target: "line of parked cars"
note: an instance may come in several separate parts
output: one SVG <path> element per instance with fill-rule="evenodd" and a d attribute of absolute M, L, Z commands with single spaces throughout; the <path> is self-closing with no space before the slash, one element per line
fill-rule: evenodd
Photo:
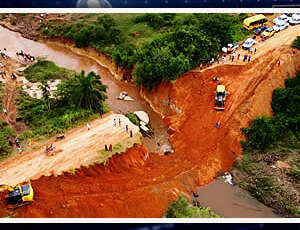
<path fill-rule="evenodd" d="M 262 39 L 266 39 L 272 37 L 275 33 L 285 29 L 288 28 L 289 25 L 293 25 L 300 24 L 300 13 L 290 14 L 291 13 L 286 13 L 279 16 L 272 21 L 276 25 L 267 28 L 266 26 L 262 26 L 253 30 L 253 31 L 256 36 L 260 35 Z M 248 38 L 244 43 L 242 46 L 243 49 L 250 49 L 256 42 L 254 38 Z"/>

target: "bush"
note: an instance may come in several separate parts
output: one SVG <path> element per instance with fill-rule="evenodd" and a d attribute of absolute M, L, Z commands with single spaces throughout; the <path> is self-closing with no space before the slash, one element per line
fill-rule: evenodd
<path fill-rule="evenodd" d="M 242 129 L 243 134 L 247 136 L 247 143 L 254 149 L 264 149 L 274 142 L 277 138 L 279 130 L 276 130 L 275 126 L 273 124 L 271 119 L 267 117 L 258 117 L 260 118 L 255 118 L 250 128 L 246 129 Z"/>
<path fill-rule="evenodd" d="M 293 42 L 292 46 L 300 50 L 300 36 L 298 36 Z"/>
<path fill-rule="evenodd" d="M 172 203 L 168 208 L 165 214 L 166 218 L 215 218 L 219 217 L 217 214 L 213 212 L 210 208 L 206 207 L 195 207 L 189 204 L 189 202 L 181 196 L 179 195 L 177 200 Z"/>
<path fill-rule="evenodd" d="M 171 25 L 172 20 L 173 20 L 176 15 L 177 14 L 166 14 L 168 13 L 160 14 L 151 13 L 147 13 L 136 17 L 135 19 L 135 23 L 138 23 L 145 22 L 151 27 L 154 29 L 158 29 L 162 27 L 167 25 Z"/>
<path fill-rule="evenodd" d="M 3 121 L 0 121 L 0 160 L 4 159 L 9 156 L 9 155 L 12 151 L 12 147 L 9 144 L 7 138 L 8 137 L 12 136 L 14 134 L 13 130 L 9 127 L 7 123 Z"/>
<path fill-rule="evenodd" d="M 137 116 L 133 113 L 128 112 L 128 113 L 125 114 L 125 115 L 131 122 L 137 126 L 139 126 L 139 120 Z"/>
<path fill-rule="evenodd" d="M 298 73 L 295 78 L 286 79 L 285 84 L 286 88 L 278 88 L 273 91 L 273 96 L 271 105 L 273 110 L 274 115 L 272 119 L 267 117 L 260 117 L 255 119 L 250 127 L 246 129 L 243 128 L 242 131 L 247 137 L 246 145 L 247 145 L 254 149 L 259 149 L 263 150 L 272 144 L 282 139 L 286 138 L 291 139 L 295 138 L 298 139 L 299 137 L 300 125 L 300 102 L 299 104 L 300 96 L 300 73 Z"/>

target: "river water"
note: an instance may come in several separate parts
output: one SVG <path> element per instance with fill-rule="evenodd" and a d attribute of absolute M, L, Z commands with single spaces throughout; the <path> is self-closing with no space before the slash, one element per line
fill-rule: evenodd
<path fill-rule="evenodd" d="M 93 60 L 81 55 L 76 54 L 69 49 L 55 43 L 36 42 L 22 37 L 19 33 L 14 32 L 0 26 L 0 49 L 7 48 L 7 53 L 11 58 L 16 58 L 16 52 L 22 50 L 26 53 L 28 53 L 36 57 L 44 57 L 48 60 L 55 62 L 58 66 L 67 68 L 79 72 L 83 69 L 86 73 L 93 71 L 100 75 L 103 83 L 108 86 L 107 94 L 108 98 L 106 101 L 107 105 L 116 113 L 125 113 L 129 111 L 133 112 L 134 111 L 142 110 L 147 112 L 149 116 L 151 125 L 154 130 L 154 138 L 143 137 L 143 142 L 149 152 L 161 152 L 157 144 L 158 140 L 161 145 L 169 145 L 168 138 L 167 128 L 158 114 L 154 112 L 146 101 L 140 97 L 139 92 L 133 83 L 128 83 L 116 80 L 112 75 L 109 70 L 100 65 Z M 129 95 L 134 98 L 134 101 L 123 101 L 116 99 L 122 91 L 127 91 Z"/>
<path fill-rule="evenodd" d="M 125 113 L 129 111 L 143 110 L 147 112 L 151 121 L 151 125 L 154 129 L 155 134 L 153 138 L 144 137 L 143 142 L 148 150 L 152 152 L 159 152 L 159 148 L 156 143 L 159 141 L 161 145 L 169 145 L 167 129 L 159 115 L 152 110 L 149 104 L 142 99 L 137 88 L 131 83 L 122 82 L 115 79 L 112 75 L 109 70 L 100 65 L 90 58 L 76 54 L 68 48 L 65 48 L 55 43 L 49 43 L 33 41 L 22 37 L 19 33 L 11 31 L 0 26 L 0 49 L 6 48 L 9 56 L 16 59 L 16 52 L 23 51 L 36 57 L 41 56 L 56 63 L 59 66 L 74 70 L 78 72 L 82 70 L 86 72 L 93 71 L 100 75 L 104 84 L 108 86 L 108 98 L 106 102 L 109 107 L 116 113 Z M 196 189 L 196 193 L 200 196 L 197 199 L 201 204 L 209 206 L 219 213 L 222 217 L 277 217 L 272 211 L 273 210 L 259 203 L 252 197 L 245 195 L 241 189 L 226 184 L 222 181 L 218 180 L 209 185 L 202 187 Z M 136 99 L 133 101 L 121 101 L 116 99 L 122 91 L 127 91 L 132 98 Z"/>

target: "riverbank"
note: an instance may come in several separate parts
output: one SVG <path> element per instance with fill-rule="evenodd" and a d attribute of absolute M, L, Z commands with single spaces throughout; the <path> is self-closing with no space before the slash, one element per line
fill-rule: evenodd
<path fill-rule="evenodd" d="M 239 141 L 242 137 L 239 128 L 246 126 L 253 117 L 266 112 L 271 113 L 269 104 L 273 88 L 280 86 L 289 73 L 293 73 L 299 64 L 299 54 L 293 58 L 290 54 L 289 42 L 293 35 L 299 33 L 299 27 L 295 27 L 295 31 L 288 30 L 283 32 L 282 36 L 270 41 L 272 46 L 265 45 L 265 49 L 261 49 L 261 56 L 253 62 L 243 65 L 229 64 L 202 71 L 191 72 L 184 75 L 173 84 L 162 84 L 149 95 L 153 105 L 158 111 L 168 107 L 169 95 L 172 106 L 170 113 L 164 113 L 164 120 L 172 129 L 171 143 L 175 148 L 175 153 L 168 156 L 160 156 L 149 154 L 146 161 L 137 158 L 133 168 L 129 165 L 118 165 L 111 171 L 101 171 L 101 191 L 97 190 L 97 198 L 82 196 L 79 186 L 74 192 L 52 188 L 52 193 L 63 198 L 45 210 L 39 210 L 44 200 L 50 199 L 48 194 L 40 192 L 40 200 L 35 207 L 35 216 L 44 216 L 67 217 L 82 216 L 89 217 L 99 215 L 103 217 L 159 217 L 163 214 L 170 203 L 175 200 L 178 194 L 190 195 L 197 185 L 204 185 L 210 183 L 218 172 L 230 168 L 235 157 L 241 153 Z M 222 75 L 222 80 L 231 94 L 228 98 L 226 109 L 223 113 L 217 113 L 213 110 L 215 83 L 211 78 L 216 75 Z M 55 50 L 53 59 L 62 64 L 73 66 L 79 63 L 63 55 L 61 50 Z M 51 184 L 67 183 L 62 177 L 55 178 L 51 177 L 43 179 Z M 94 207 L 88 212 L 87 207 L 82 201 L 83 198 L 101 205 L 103 207 Z M 93 62 L 87 63 L 85 58 L 85 63 L 75 68 L 86 67 L 90 69 L 96 68 Z M 22 209 L 20 216 L 30 216 L 29 210 L 31 207 Z M 281 69 L 275 67 L 278 56 L 283 59 Z M 37 43 L 30 43 L 35 47 L 34 52 L 44 53 Z M 215 121 L 220 121 L 220 129 L 215 128 Z M 82 178 L 82 183 L 89 183 L 89 178 Z M 68 183 L 72 183 L 74 177 L 68 178 Z M 87 192 L 94 195 L 93 188 Z M 120 156 L 120 160 L 125 160 L 125 156 Z M 77 210 L 87 210 L 82 214 Z M 280 43 L 280 48 L 273 48 Z M 37 186 L 42 182 L 36 181 Z M 118 208 L 123 205 L 122 211 Z M 53 52 L 48 49 L 49 53 Z"/>

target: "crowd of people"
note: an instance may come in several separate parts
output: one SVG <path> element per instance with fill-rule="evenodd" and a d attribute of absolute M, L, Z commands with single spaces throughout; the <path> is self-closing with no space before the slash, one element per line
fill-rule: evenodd
<path fill-rule="evenodd" d="M 19 56 L 23 57 L 25 62 L 34 62 L 35 61 L 35 57 L 29 54 L 24 53 L 22 49 L 21 51 L 16 53 L 17 56 Z"/>

